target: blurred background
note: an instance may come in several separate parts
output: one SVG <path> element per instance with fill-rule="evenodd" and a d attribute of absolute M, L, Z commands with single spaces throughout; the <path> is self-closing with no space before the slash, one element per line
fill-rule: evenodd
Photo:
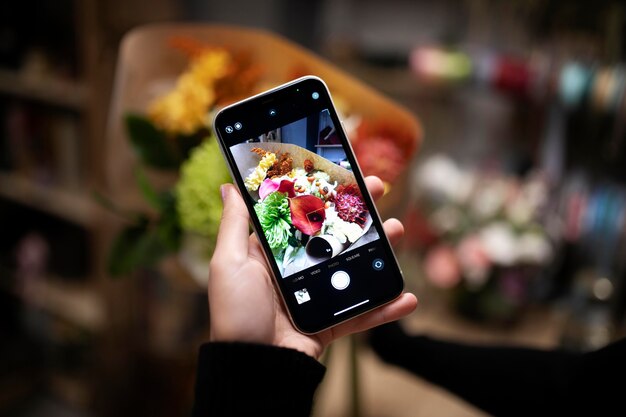
<path fill-rule="evenodd" d="M 411 289 L 420 297 L 420 308 L 402 323 L 409 332 L 475 342 L 563 348 L 582 351 L 598 348 L 624 335 L 626 299 L 626 191 L 626 5 L 619 1 L 514 0 L 419 1 L 399 0 L 220 1 L 204 0 L 27 0 L 0 4 L 0 416 L 181 416 L 190 411 L 197 347 L 207 336 L 208 314 L 204 288 L 171 268 L 147 268 L 113 277 L 107 268 L 110 245 L 121 226 L 119 217 L 102 202 L 114 161 L 108 124 L 120 42 L 131 29 L 157 22 L 227 23 L 269 30 L 307 48 L 406 108 L 420 121 L 424 134 L 420 150 L 404 167 L 399 203 L 386 206 L 384 214 L 404 220 L 408 234 L 396 251 Z M 483 413 L 416 377 L 386 365 L 358 338 L 334 344 L 315 413 L 320 416 L 479 416 Z M 109 195 L 114 202 L 134 197 Z"/>

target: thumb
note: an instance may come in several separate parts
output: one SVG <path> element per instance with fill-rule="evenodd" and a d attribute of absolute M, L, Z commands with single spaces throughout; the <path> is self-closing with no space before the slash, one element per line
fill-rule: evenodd
<path fill-rule="evenodd" d="M 241 261 L 240 257 L 246 258 L 248 250 L 249 226 L 249 216 L 247 208 L 241 196 L 233 184 L 223 184 L 220 189 L 223 203 L 223 210 L 214 255 L 225 262 L 237 262 Z"/>

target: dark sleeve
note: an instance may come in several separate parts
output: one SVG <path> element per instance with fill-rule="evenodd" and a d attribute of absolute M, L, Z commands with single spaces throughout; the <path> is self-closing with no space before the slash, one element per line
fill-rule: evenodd
<path fill-rule="evenodd" d="M 495 416 L 614 415 L 610 410 L 620 410 L 624 416 L 624 403 L 618 390 L 626 371 L 626 339 L 616 342 L 602 349 L 584 354 L 558 350 L 545 350 L 520 347 L 475 345 L 435 339 L 425 336 L 408 336 L 391 344 L 394 336 L 384 339 L 377 336 L 374 348 L 387 362 L 397 365 L 460 397 L 469 403 Z M 394 345 L 399 342 L 403 343 L 401 349 Z"/>
<path fill-rule="evenodd" d="M 197 369 L 194 404 L 192 413 L 193 417 L 210 416 L 243 416 L 260 415 L 283 416 L 309 416 L 312 410 L 314 394 L 325 373 L 325 367 L 313 358 L 296 350 L 265 345 L 242 343 L 220 343 L 206 343 L 200 347 Z"/>

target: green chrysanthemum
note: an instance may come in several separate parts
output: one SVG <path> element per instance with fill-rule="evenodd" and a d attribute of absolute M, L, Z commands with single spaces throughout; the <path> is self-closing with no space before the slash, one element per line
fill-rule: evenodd
<path fill-rule="evenodd" d="M 222 205 L 220 193 L 220 185 L 227 182 L 231 182 L 231 177 L 220 152 L 215 138 L 209 137 L 193 150 L 188 160 L 181 165 L 180 178 L 176 186 L 177 204 L 177 209 L 182 229 L 211 238 L 216 238 L 222 212 Z"/>
<path fill-rule="evenodd" d="M 263 231 L 274 254 L 277 255 L 283 250 L 287 248 L 288 242 L 291 235 L 291 222 L 289 205 L 289 201 L 286 194 L 277 191 L 271 193 L 263 200 L 255 204 L 254 208 L 257 215 Z"/>

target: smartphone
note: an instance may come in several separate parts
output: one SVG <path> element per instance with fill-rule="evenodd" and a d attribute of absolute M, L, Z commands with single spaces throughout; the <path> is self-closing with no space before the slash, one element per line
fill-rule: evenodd
<path fill-rule="evenodd" d="M 365 313 L 397 298 L 403 292 L 404 280 L 392 248 L 384 232 L 381 220 L 367 188 L 326 83 L 317 76 L 305 76 L 223 108 L 215 116 L 213 126 L 233 179 L 243 196 L 251 216 L 251 220 L 293 324 L 301 333 L 314 334 Z"/>

